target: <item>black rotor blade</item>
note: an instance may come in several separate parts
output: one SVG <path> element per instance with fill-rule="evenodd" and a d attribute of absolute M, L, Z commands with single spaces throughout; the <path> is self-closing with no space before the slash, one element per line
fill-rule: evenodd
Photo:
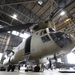
<path fill-rule="evenodd" d="M 25 24 L 13 26 L 11 26 L 5 27 L 0 29 L 0 33 L 7 32 L 7 31 L 11 31 L 15 30 L 18 31 L 22 29 L 26 29 L 33 25 L 35 23 L 27 23 Z"/>

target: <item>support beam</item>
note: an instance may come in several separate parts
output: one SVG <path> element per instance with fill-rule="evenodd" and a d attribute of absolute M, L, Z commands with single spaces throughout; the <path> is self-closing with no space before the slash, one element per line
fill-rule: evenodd
<path fill-rule="evenodd" d="M 13 2 L 4 4 L 0 4 L 0 6 L 7 6 L 11 5 L 22 4 L 30 2 L 35 2 L 39 0 L 22 0 L 22 2 L 20 1 Z"/>
<path fill-rule="evenodd" d="M 0 20 L 0 22 L 4 23 L 6 27 L 7 26 L 12 26 L 12 24 L 9 24 L 9 23 L 2 20 Z"/>
<path fill-rule="evenodd" d="M 10 35 L 7 40 L 6 45 L 4 50 L 5 52 L 8 48 L 11 37 L 11 35 Z"/>
<path fill-rule="evenodd" d="M 0 12 L 12 18 L 12 16 L 6 12 L 1 9 L 0 8 Z M 26 23 L 18 19 L 14 19 L 16 20 L 23 24 L 24 24 Z"/>

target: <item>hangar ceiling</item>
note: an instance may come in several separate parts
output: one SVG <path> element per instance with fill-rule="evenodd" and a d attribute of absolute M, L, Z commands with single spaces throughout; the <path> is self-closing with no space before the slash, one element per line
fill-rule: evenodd
<path fill-rule="evenodd" d="M 67 14 L 66 17 L 64 15 L 63 18 L 60 19 L 60 16 L 57 15 L 61 12 L 60 11 L 56 14 L 54 18 L 53 17 L 56 27 L 57 25 L 61 27 L 57 30 L 61 29 L 67 31 L 69 31 L 69 34 L 73 28 L 74 29 L 73 32 L 74 34 L 75 32 L 74 26 L 75 20 L 75 0 L 62 0 L 63 1 L 61 2 L 61 0 L 4 0 L 0 0 L 0 28 L 8 26 L 12 26 L 21 25 L 22 27 L 22 24 L 29 23 L 39 23 L 39 22 L 48 20 L 51 13 L 52 12 L 57 8 L 60 2 L 62 3 L 62 5 L 61 3 L 62 7 L 64 5 L 62 2 L 63 2 L 65 3 L 66 1 L 70 1 L 69 2 L 66 6 L 65 8 L 64 6 L 64 11 L 65 9 L 67 13 L 65 14 Z M 65 26 L 60 25 L 60 23 L 66 19 L 68 18 L 71 18 L 72 20 L 71 24 L 69 28 L 70 29 L 65 29 L 66 24 L 63 25 Z M 0 40 L 0 44 L 4 44 L 3 45 L 0 46 L 3 46 L 0 52 L 4 52 L 2 51 L 6 48 L 5 47 L 4 45 L 6 45 L 7 41 L 4 43 L 3 39 L 1 42 Z M 9 36 L 7 33 L 3 33 L 2 35 L 1 33 L 1 38 L 4 38 L 4 36 L 7 40 Z M 17 16 L 17 18 L 15 19 L 13 19 L 13 15 L 16 14 Z M 16 45 L 17 45 L 23 40 L 20 40 L 22 38 L 19 38 L 18 42 L 19 40 L 21 41 L 17 43 L 16 41 Z M 43 1 L 42 5 L 39 4 L 38 1 Z M 58 24 L 57 21 L 57 20 L 59 20 Z M 12 41 L 11 41 L 12 43 L 14 42 Z M 11 49 L 13 48 L 8 48 Z M 13 38 L 12 36 L 11 38 Z"/>
<path fill-rule="evenodd" d="M 0 22 L 4 22 L 2 21 L 9 23 L 9 25 L 14 25 L 23 24 L 31 22 L 37 22 L 46 20 L 49 16 L 52 11 L 57 7 L 57 3 L 55 1 L 51 0 L 43 0 L 43 4 L 41 5 L 39 5 L 37 1 L 39 0 L 5 0 L 0 2 L 1 3 L 0 8 L 1 6 L 0 11 L 0 15 L 1 13 L 0 18 L 1 18 Z M 17 16 L 17 20 L 14 19 L 13 21 L 13 18 L 10 17 L 14 15 L 12 14 L 16 14 Z M 4 23 L 3 25 L 5 25 Z"/>

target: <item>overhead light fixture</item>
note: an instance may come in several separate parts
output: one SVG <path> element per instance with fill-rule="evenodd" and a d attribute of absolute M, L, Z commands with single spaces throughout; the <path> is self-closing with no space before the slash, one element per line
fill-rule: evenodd
<path fill-rule="evenodd" d="M 17 18 L 17 15 L 15 14 L 11 17 L 15 19 Z"/>
<path fill-rule="evenodd" d="M 39 5 L 42 5 L 44 3 L 42 2 L 44 1 L 40 0 L 38 2 Z"/>
<path fill-rule="evenodd" d="M 11 33 L 11 31 L 6 32 L 9 33 Z"/>
<path fill-rule="evenodd" d="M 62 11 L 60 14 L 62 17 L 65 13 L 65 11 Z"/>
<path fill-rule="evenodd" d="M 18 36 L 19 34 L 20 33 L 16 31 L 12 31 L 12 34 Z"/>

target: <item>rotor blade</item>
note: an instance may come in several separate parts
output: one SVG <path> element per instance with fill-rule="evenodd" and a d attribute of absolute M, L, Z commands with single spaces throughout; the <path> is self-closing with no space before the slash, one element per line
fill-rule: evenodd
<path fill-rule="evenodd" d="M 2 6 L 6 6 L 19 4 L 23 4 L 31 2 L 37 2 L 39 0 L 22 0 L 20 1 L 16 1 L 14 2 L 10 1 L 6 3 L 5 2 L 1 4 L 0 2 L 0 8 Z"/>
<path fill-rule="evenodd" d="M 17 30 L 17 31 L 22 29 L 26 29 L 33 25 L 35 23 L 27 23 L 25 24 L 13 26 L 11 26 L 5 27 L 0 29 L 0 33 L 1 33 L 9 31 Z"/>

